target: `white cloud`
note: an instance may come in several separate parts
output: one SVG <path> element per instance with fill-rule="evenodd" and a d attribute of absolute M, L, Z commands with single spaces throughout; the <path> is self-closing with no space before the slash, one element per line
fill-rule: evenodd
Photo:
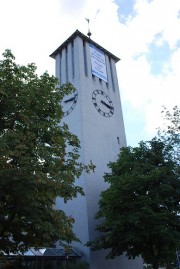
<path fill-rule="evenodd" d="M 122 52 L 123 57 L 128 56 L 120 63 L 119 72 L 119 76 L 121 80 L 121 87 L 125 100 L 128 100 L 134 108 L 134 111 L 138 110 L 142 111 L 142 119 L 144 116 L 145 122 L 145 129 L 148 135 L 146 136 L 155 134 L 155 128 L 161 125 L 161 114 L 162 106 L 164 105 L 170 108 L 175 105 L 180 105 L 180 93 L 179 73 L 180 67 L 179 50 L 175 51 L 174 50 L 178 42 L 180 29 L 180 20 L 176 17 L 180 9 L 180 1 L 165 1 L 159 0 L 157 1 L 138 1 L 135 7 L 137 14 L 129 21 L 126 29 L 127 33 L 124 37 L 123 41 Z M 159 45 L 166 41 L 169 45 L 171 50 L 171 56 L 169 61 L 164 64 L 163 73 L 155 76 L 151 74 L 150 61 L 147 61 L 146 55 L 148 54 L 149 46 L 155 40 L 155 36 L 159 33 L 162 33 L 161 41 Z M 132 56 L 140 54 L 136 59 Z"/>
<path fill-rule="evenodd" d="M 145 136 L 152 135 L 155 129 L 160 123 L 160 113 L 162 105 L 168 106 L 179 105 L 179 99 L 180 80 L 179 76 L 180 64 L 180 50 L 177 46 L 179 38 L 180 28 L 180 4 L 179 0 L 155 0 L 151 1 L 145 0 L 137 0 L 134 8 L 136 12 L 127 20 L 125 24 L 120 23 L 118 13 L 122 9 L 112 0 L 32 0 L 2 0 L 0 3 L 0 22 L 1 32 L 0 55 L 7 48 L 11 49 L 20 64 L 25 64 L 29 62 L 36 62 L 40 74 L 47 69 L 50 74 L 54 74 L 54 60 L 49 58 L 49 54 L 53 51 L 77 29 L 86 34 L 88 29 L 86 18 L 90 18 L 90 29 L 92 33 L 92 39 L 122 59 L 117 65 L 118 76 L 122 99 L 123 103 L 131 107 L 133 118 L 137 113 L 137 125 L 141 122 L 146 123 L 142 127 L 142 133 L 143 137 L 139 137 L 139 140 L 146 139 Z M 151 72 L 151 62 L 147 60 L 147 55 L 151 49 L 150 44 L 155 44 L 160 46 L 165 42 L 168 44 L 171 51 L 169 59 L 165 62 L 161 73 L 155 76 Z M 124 115 L 127 126 L 127 137 L 129 132 L 136 132 L 128 123 L 128 118 Z M 154 37 L 161 32 L 159 39 Z"/>

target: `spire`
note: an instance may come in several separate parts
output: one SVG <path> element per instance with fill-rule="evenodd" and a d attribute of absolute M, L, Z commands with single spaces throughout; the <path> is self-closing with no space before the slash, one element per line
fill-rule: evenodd
<path fill-rule="evenodd" d="M 90 31 L 89 24 L 90 20 L 87 18 L 85 18 L 88 23 L 88 31 L 87 36 L 90 38 L 92 34 Z"/>

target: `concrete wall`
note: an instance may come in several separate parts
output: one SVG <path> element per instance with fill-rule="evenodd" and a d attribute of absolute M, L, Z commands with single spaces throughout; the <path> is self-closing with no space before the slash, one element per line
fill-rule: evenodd
<path fill-rule="evenodd" d="M 142 269 L 142 262 L 140 258 L 135 261 L 129 261 L 124 255 L 112 261 L 105 261 L 105 251 L 93 252 L 83 245 L 88 241 L 96 238 L 97 234 L 95 230 L 98 221 L 94 218 L 98 208 L 99 195 L 107 186 L 102 178 L 107 169 L 107 164 L 111 161 L 115 161 L 121 147 L 126 145 L 126 140 L 119 91 L 118 82 L 116 72 L 115 62 L 112 57 L 105 55 L 106 59 L 107 74 L 108 78 L 108 84 L 97 77 L 92 76 L 91 71 L 91 63 L 89 45 L 87 41 L 83 41 L 81 37 L 77 36 L 73 41 L 73 46 L 71 41 L 56 57 L 56 75 L 60 80 L 60 84 L 71 82 L 78 91 L 78 101 L 73 111 L 68 116 L 64 117 L 64 121 L 69 125 L 70 131 L 77 135 L 81 142 L 81 157 L 80 161 L 84 163 L 88 163 L 92 160 L 96 168 L 94 173 L 89 174 L 83 173 L 81 177 L 77 180 L 77 184 L 83 187 L 86 196 L 80 196 L 64 205 L 63 201 L 59 198 L 57 198 L 56 208 L 63 208 L 67 214 L 72 215 L 75 219 L 74 231 L 80 239 L 83 244 L 75 243 L 74 246 L 86 261 L 90 262 L 90 269 L 136 269 Z M 114 114 L 110 117 L 103 117 L 96 109 L 92 101 L 92 92 L 97 89 L 102 90 L 110 97 L 114 105 Z M 87 59 L 84 61 L 84 56 Z"/>

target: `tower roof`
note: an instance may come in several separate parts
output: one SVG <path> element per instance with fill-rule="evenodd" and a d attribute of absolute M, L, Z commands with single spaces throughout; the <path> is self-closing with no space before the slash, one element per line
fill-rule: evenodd
<path fill-rule="evenodd" d="M 118 62 L 120 59 L 107 50 L 105 49 L 101 46 L 85 35 L 83 34 L 78 30 L 77 30 L 64 42 L 51 54 L 50 53 L 50 57 L 55 58 L 58 53 L 69 43 L 76 37 L 78 36 L 82 38 L 84 40 L 92 44 L 98 48 L 111 57 L 116 61 L 114 62 Z"/>

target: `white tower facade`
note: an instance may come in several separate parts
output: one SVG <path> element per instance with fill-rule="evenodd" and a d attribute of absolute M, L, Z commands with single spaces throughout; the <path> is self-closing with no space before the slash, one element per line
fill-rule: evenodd
<path fill-rule="evenodd" d="M 98 210 L 99 195 L 107 186 L 103 178 L 104 173 L 108 171 L 107 164 L 111 161 L 115 161 L 121 147 L 126 145 L 126 139 L 117 77 L 115 64 L 120 60 L 117 57 L 105 49 L 77 30 L 63 43 L 50 56 L 56 60 L 56 75 L 59 80 L 61 85 L 68 82 L 72 83 L 76 90 L 76 92 L 66 97 L 63 102 L 64 120 L 68 125 L 71 132 L 77 135 L 81 143 L 81 148 L 80 153 L 81 157 L 80 161 L 86 164 L 92 161 L 96 167 L 94 173 L 86 174 L 85 171 L 77 181 L 78 185 L 82 186 L 86 196 L 79 196 L 66 204 L 65 205 L 61 199 L 57 199 L 56 208 L 64 209 L 67 214 L 73 216 L 75 219 L 74 231 L 82 243 L 75 243 L 74 248 L 80 253 L 81 257 L 89 263 L 91 269 L 141 269 L 143 268 L 141 259 L 129 260 L 124 256 L 118 258 L 111 261 L 105 260 L 105 251 L 93 252 L 85 246 L 86 243 L 96 238 L 98 233 L 95 230 L 97 223 L 95 216 Z"/>

